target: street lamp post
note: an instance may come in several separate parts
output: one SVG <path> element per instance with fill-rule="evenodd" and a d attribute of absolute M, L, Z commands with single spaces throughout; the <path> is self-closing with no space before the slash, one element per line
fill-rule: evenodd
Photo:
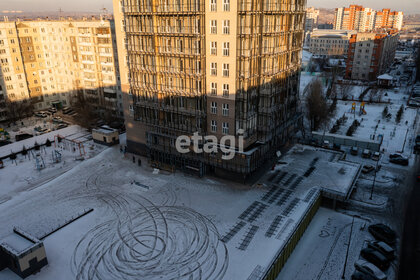
<path fill-rule="evenodd" d="M 370 198 L 368 199 L 372 200 L 373 193 L 376 180 L 376 176 L 378 168 L 379 158 L 378 161 L 376 163 L 374 178 L 372 185 L 370 196 Z"/>
<path fill-rule="evenodd" d="M 355 216 L 352 216 L 352 220 L 350 233 L 348 242 L 347 247 L 346 253 L 344 266 L 341 279 L 345 279 L 345 274 L 347 262 L 348 256 L 350 245 L 352 234 L 353 229 L 354 221 Z"/>

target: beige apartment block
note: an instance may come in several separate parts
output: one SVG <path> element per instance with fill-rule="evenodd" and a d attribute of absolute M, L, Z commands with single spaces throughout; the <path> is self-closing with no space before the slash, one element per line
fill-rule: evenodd
<path fill-rule="evenodd" d="M 5 23 L 0 23 L 0 102 L 0 121 L 3 121 L 7 119 L 8 113 L 7 107 L 11 104 L 8 102 L 21 102 L 29 99 L 29 93 L 26 80 L 26 75 L 24 69 L 23 60 L 20 47 L 15 22 L 7 22 Z"/>
<path fill-rule="evenodd" d="M 0 28 L 8 28 L 16 35 L 15 44 L 21 59 L 10 56 L 10 61 L 23 63 L 21 70 L 23 74 L 23 82 L 26 87 L 21 89 L 25 94 L 24 99 L 30 98 L 35 110 L 40 110 L 54 107 L 71 106 L 78 94 L 83 94 L 86 100 L 95 106 L 96 110 L 103 116 L 108 114 L 119 118 L 123 118 L 122 97 L 119 79 L 119 74 L 116 44 L 113 21 L 101 19 L 82 20 L 63 19 L 59 20 L 39 20 L 8 22 L 0 22 Z M 15 92 L 8 90 L 7 94 L 11 100 Z M 7 43 L 11 45 L 11 38 Z M 0 53 L 3 48 L 0 44 Z"/>
<path fill-rule="evenodd" d="M 356 31 L 337 30 L 325 29 L 315 29 L 310 35 L 309 52 L 315 55 L 334 56 L 340 56 L 347 55 L 348 51 L 349 43 L 350 38 L 352 34 L 356 34 Z"/>
<path fill-rule="evenodd" d="M 229 172 L 245 177 L 256 169 L 293 135 L 293 131 L 299 123 L 300 115 L 297 109 L 299 72 L 304 31 L 305 1 L 266 1 L 262 4 L 258 1 L 209 0 L 202 1 L 170 0 L 154 1 L 114 0 L 114 13 L 120 64 L 121 82 L 123 88 L 128 150 L 133 153 L 147 155 L 152 164 L 169 169 L 179 168 L 203 174 Z M 238 152 L 238 142 L 225 144 L 236 149 L 234 160 L 222 160 L 223 152 L 204 154 L 193 153 L 181 154 L 175 149 L 176 138 L 181 135 L 191 135 L 195 132 L 221 140 L 223 136 L 244 137 L 245 152 Z"/>

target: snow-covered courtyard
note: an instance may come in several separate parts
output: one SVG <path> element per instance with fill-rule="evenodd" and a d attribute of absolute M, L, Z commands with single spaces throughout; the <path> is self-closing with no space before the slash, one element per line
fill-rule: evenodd
<path fill-rule="evenodd" d="M 270 171 L 254 187 L 208 178 L 202 179 L 177 173 L 172 174 L 158 173 L 146 165 L 140 167 L 122 154 L 117 146 L 105 149 L 92 143 L 92 155 L 82 162 L 74 161 L 74 151 L 64 151 L 65 162 L 37 171 L 33 161 L 18 158 L 17 165 L 6 159 L 6 165 L 0 172 L 3 199 L 0 203 L 0 238 L 10 236 L 14 227 L 18 227 L 38 238 L 43 236 L 90 208 L 95 210 L 43 239 L 49 264 L 30 279 L 166 279 L 248 279 L 260 279 L 289 238 L 297 225 L 317 196 L 319 186 L 340 187 L 344 184 L 351 184 L 353 176 L 357 174 L 358 166 L 339 162 L 336 154 L 313 149 L 300 147 L 284 158 L 285 162 Z M 347 167 L 346 172 L 337 173 L 333 181 L 321 172 L 331 172 L 326 167 L 330 164 L 337 171 Z M 0 272 L 0 279 L 19 279 L 14 273 L 7 269 Z M 319 172 L 312 173 L 311 166 L 319 166 Z M 294 159 L 293 153 L 302 153 L 301 159 Z"/>

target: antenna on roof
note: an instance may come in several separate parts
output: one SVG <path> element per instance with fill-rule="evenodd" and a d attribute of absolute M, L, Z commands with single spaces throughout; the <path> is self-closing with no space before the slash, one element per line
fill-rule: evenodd
<path fill-rule="evenodd" d="M 62 15 L 63 11 L 60 7 L 58 11 L 59 13 L 59 19 L 63 18 L 62 17 Z"/>

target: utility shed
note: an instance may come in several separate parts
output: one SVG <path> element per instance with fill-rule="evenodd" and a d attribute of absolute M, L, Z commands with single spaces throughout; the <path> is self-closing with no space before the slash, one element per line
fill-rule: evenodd
<path fill-rule="evenodd" d="M 94 141 L 94 142 L 110 146 L 117 144 L 119 144 L 119 135 L 118 130 L 111 128 L 105 125 L 98 128 L 92 130 L 92 137 Z"/>
<path fill-rule="evenodd" d="M 15 228 L 14 233 L 2 239 L 0 246 L 0 270 L 8 268 L 24 279 L 25 278 L 39 271 L 44 266 L 48 264 L 45 250 L 43 242 L 23 231 L 19 229 Z"/>

